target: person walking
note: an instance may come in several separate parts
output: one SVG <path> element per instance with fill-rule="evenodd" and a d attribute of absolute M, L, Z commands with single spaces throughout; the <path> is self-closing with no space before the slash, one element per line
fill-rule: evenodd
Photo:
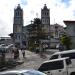
<path fill-rule="evenodd" d="M 59 46 L 59 51 L 64 51 L 64 47 L 63 44 L 60 43 Z"/>
<path fill-rule="evenodd" d="M 16 51 L 17 59 L 19 59 L 19 50 L 17 49 Z"/>
<path fill-rule="evenodd" d="M 24 59 L 25 57 L 25 50 L 22 50 L 22 53 Z"/>
<path fill-rule="evenodd" d="M 18 59 L 19 57 L 19 52 L 17 48 L 15 48 L 14 53 L 14 59 Z"/>

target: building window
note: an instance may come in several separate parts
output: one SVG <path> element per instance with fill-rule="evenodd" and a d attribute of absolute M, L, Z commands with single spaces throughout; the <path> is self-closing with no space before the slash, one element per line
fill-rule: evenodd
<path fill-rule="evenodd" d="M 46 20 L 45 18 L 45 22 L 46 24 Z"/>
<path fill-rule="evenodd" d="M 17 35 L 15 35 L 15 39 L 17 39 Z"/>
<path fill-rule="evenodd" d="M 44 12 L 41 13 L 44 15 Z"/>
<path fill-rule="evenodd" d="M 16 15 L 17 17 L 17 13 L 16 11 Z"/>
<path fill-rule="evenodd" d="M 48 16 L 48 11 L 47 14 Z"/>
<path fill-rule="evenodd" d="M 20 40 L 20 35 L 18 37 Z"/>
<path fill-rule="evenodd" d="M 46 11 L 45 14 L 46 16 Z"/>
<path fill-rule="evenodd" d="M 44 23 L 44 20 L 43 21 Z"/>
<path fill-rule="evenodd" d="M 20 11 L 16 11 L 15 14 L 17 16 L 21 16 L 21 12 Z"/>
<path fill-rule="evenodd" d="M 20 12 L 18 10 L 17 15 L 18 16 L 20 16 Z"/>

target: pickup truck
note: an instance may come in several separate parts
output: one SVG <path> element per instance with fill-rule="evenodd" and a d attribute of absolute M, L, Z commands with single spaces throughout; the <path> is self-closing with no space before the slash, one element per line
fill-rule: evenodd
<path fill-rule="evenodd" d="M 70 57 L 65 57 L 67 58 L 63 58 L 55 59 L 43 62 L 43 64 L 41 64 L 41 65 L 38 69 L 38 70 L 43 72 L 47 74 L 48 75 L 75 75 L 75 67 L 72 66 L 72 63 L 70 59 L 68 58 Z"/>

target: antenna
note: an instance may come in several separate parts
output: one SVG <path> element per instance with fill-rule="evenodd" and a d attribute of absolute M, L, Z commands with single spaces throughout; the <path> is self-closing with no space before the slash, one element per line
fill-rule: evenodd
<path fill-rule="evenodd" d="M 36 13 L 36 17 L 38 18 L 38 13 Z"/>

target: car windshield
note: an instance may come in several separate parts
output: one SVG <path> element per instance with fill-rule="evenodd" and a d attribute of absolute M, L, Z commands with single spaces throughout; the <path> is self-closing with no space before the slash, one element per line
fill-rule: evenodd
<path fill-rule="evenodd" d="M 59 58 L 58 57 L 58 55 L 53 55 L 50 59 L 50 60 L 55 59 Z"/>

